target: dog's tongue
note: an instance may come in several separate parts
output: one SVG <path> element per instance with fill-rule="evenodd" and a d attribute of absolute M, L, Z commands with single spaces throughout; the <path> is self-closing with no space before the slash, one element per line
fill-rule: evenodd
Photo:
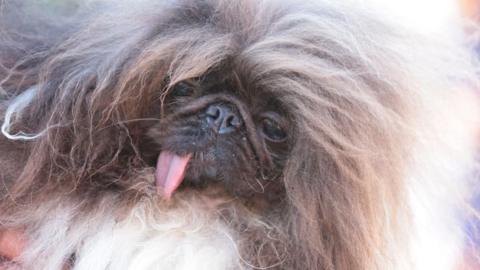
<path fill-rule="evenodd" d="M 156 184 L 160 192 L 166 199 L 170 199 L 174 191 L 176 190 L 183 180 L 185 173 L 186 168 L 191 156 L 190 154 L 185 156 L 179 156 L 173 153 L 166 151 L 162 151 L 159 156 L 157 163 L 156 170 Z"/>

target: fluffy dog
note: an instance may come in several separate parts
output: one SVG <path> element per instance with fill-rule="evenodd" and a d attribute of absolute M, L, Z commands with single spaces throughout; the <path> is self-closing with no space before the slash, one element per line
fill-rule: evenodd
<path fill-rule="evenodd" d="M 2 177 L 0 223 L 5 228 L 24 228 L 28 245 L 18 262 L 25 269 L 105 269 L 452 269 L 467 242 L 462 231 L 465 210 L 472 194 L 477 108 L 469 91 L 478 85 L 470 54 L 453 36 L 433 37 L 410 32 L 371 7 L 345 1 L 191 0 L 157 1 L 101 1 L 53 13 L 42 12 L 25 2 L 3 2 L 0 35 L 2 137 L 0 141 Z"/>

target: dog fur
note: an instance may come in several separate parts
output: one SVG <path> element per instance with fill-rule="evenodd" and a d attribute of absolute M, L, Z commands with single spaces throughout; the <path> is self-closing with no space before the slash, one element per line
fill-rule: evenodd
<path fill-rule="evenodd" d="M 190 0 L 143 1 L 97 1 L 53 14 L 41 12 L 24 2 L 3 2 L 0 29 L 0 72 L 3 124 L 0 142 L 2 177 L 0 223 L 5 228 L 25 228 L 28 245 L 18 262 L 25 269 L 62 269 L 66 264 L 75 270 L 138 269 L 454 269 L 468 240 L 463 230 L 475 186 L 474 170 L 479 110 L 473 92 L 479 86 L 474 59 L 458 36 L 447 33 L 443 36 L 422 35 L 404 27 L 373 6 L 347 1 Z M 163 98 L 176 83 L 203 75 L 226 63 L 248 85 L 273 93 L 291 115 L 291 149 L 278 184 L 284 189 L 280 204 L 236 197 L 218 183 L 201 190 L 187 189 L 178 191 L 168 203 L 156 192 L 153 168 L 143 154 L 142 143 L 149 127 L 162 119 Z"/>

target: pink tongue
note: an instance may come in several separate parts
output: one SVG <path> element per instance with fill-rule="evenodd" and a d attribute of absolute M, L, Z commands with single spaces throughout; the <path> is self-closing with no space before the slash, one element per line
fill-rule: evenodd
<path fill-rule="evenodd" d="M 176 190 L 183 180 L 185 173 L 186 167 L 191 157 L 190 153 L 189 155 L 182 157 L 167 151 L 162 151 L 159 156 L 157 163 L 156 172 L 156 184 L 160 192 L 166 199 L 170 199 L 174 191 Z"/>

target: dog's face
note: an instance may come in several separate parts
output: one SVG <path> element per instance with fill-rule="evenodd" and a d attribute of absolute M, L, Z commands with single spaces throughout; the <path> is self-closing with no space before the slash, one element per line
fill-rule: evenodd
<path fill-rule="evenodd" d="M 163 99 L 164 114 L 160 123 L 151 128 L 150 135 L 159 147 L 156 178 L 157 184 L 165 196 L 170 197 L 179 185 L 185 186 L 204 187 L 212 183 L 218 182 L 230 193 L 235 196 L 247 197 L 260 193 L 269 193 L 268 196 L 277 196 L 281 188 L 280 177 L 287 158 L 293 135 L 287 113 L 281 103 L 273 94 L 242 82 L 241 77 L 234 72 L 228 75 L 223 72 L 213 72 L 202 77 L 189 79 L 174 83 L 168 90 Z"/>

